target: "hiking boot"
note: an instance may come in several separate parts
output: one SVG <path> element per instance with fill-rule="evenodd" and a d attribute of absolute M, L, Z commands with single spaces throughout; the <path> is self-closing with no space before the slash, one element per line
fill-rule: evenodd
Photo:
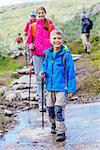
<path fill-rule="evenodd" d="M 89 52 L 85 52 L 90 55 L 92 53 Z"/>
<path fill-rule="evenodd" d="M 56 141 L 56 142 L 60 142 L 65 141 L 66 138 L 65 133 L 61 133 L 63 134 L 57 134 Z"/>
<path fill-rule="evenodd" d="M 42 112 L 46 112 L 46 107 L 44 105 L 43 110 L 41 105 L 39 105 L 39 106 L 39 111 Z"/>
<path fill-rule="evenodd" d="M 52 134 L 56 134 L 56 130 L 54 129 L 56 129 L 56 125 L 54 124 L 52 124 L 51 128 L 51 132 Z"/>
<path fill-rule="evenodd" d="M 85 53 L 87 53 L 87 46 L 85 49 Z"/>

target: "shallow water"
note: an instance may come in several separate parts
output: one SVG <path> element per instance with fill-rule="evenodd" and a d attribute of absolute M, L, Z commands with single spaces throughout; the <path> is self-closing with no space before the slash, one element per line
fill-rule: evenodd
<path fill-rule="evenodd" d="M 93 150 L 99 150 L 100 148 L 100 103 L 96 103 L 94 104 L 74 105 L 68 105 L 66 108 L 65 114 L 65 118 L 66 128 L 67 126 L 66 134 L 67 138 L 65 142 L 59 143 L 55 142 L 55 135 L 51 135 L 50 130 L 50 125 L 48 120 L 47 113 L 45 113 L 45 126 L 43 130 L 42 128 L 41 118 L 41 114 L 37 109 L 18 113 L 18 124 L 16 124 L 14 128 L 10 129 L 3 137 L 0 141 L 0 150 L 48 150 L 46 149 L 53 150 L 76 150 L 78 146 L 78 150 L 91 150 L 93 147 Z"/>

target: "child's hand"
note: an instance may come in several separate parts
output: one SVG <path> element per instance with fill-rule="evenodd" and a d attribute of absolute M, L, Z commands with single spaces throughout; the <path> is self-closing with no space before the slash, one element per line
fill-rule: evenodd
<path fill-rule="evenodd" d="M 68 100 L 72 100 L 71 99 L 74 95 L 74 93 L 71 93 L 67 94 L 67 96 Z"/>
<path fill-rule="evenodd" d="M 41 79 L 44 79 L 45 77 L 45 73 L 41 72 L 40 71 L 39 75 Z"/>
<path fill-rule="evenodd" d="M 30 51 L 31 50 L 34 50 L 34 44 L 32 42 L 29 46 Z"/>

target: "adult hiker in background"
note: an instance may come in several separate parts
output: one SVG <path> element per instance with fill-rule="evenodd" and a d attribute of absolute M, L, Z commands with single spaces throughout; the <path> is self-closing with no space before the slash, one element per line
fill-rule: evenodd
<path fill-rule="evenodd" d="M 82 31 L 81 29 L 82 35 L 82 41 L 84 48 L 85 52 L 89 54 L 90 54 L 90 30 L 92 29 L 93 25 L 92 19 L 91 21 L 89 18 L 87 18 L 85 13 L 83 13 L 82 15 L 81 13 L 82 27 Z"/>
<path fill-rule="evenodd" d="M 36 22 L 36 14 L 37 13 L 33 12 L 30 14 L 30 18 L 29 22 L 27 22 L 25 26 L 24 31 L 25 40 L 26 40 L 28 35 L 29 27 L 32 23 Z"/>
<path fill-rule="evenodd" d="M 57 133 L 56 140 L 56 141 L 61 142 L 59 141 L 64 141 L 66 137 L 65 134 L 64 114 L 64 112 L 65 106 L 67 102 L 66 94 L 67 92 L 68 100 L 70 100 L 74 95 L 75 92 L 76 94 L 76 81 L 75 77 L 74 64 L 71 54 L 70 50 L 64 45 L 63 46 L 64 37 L 62 31 L 58 30 L 53 30 L 50 35 L 50 39 L 52 46 L 52 47 L 46 50 L 45 53 L 45 57 L 41 70 L 39 74 L 42 79 L 45 78 L 46 80 L 46 86 L 47 94 L 46 99 L 47 107 L 49 118 L 51 125 L 51 133 Z"/>
<path fill-rule="evenodd" d="M 43 111 L 42 108 L 42 97 L 41 84 L 41 80 L 39 76 L 39 74 L 44 58 L 44 54 L 45 56 L 44 52 L 45 50 L 51 47 L 50 40 L 49 42 L 50 36 L 50 32 L 55 28 L 53 22 L 48 18 L 46 18 L 46 9 L 44 7 L 40 7 L 36 10 L 37 18 L 36 22 L 31 25 L 29 31 L 27 41 L 26 43 L 28 48 L 32 51 L 33 63 L 35 73 L 36 77 L 37 85 L 37 92 L 38 98 L 39 110 L 40 112 Z M 45 109 L 44 110 L 45 112 Z"/>

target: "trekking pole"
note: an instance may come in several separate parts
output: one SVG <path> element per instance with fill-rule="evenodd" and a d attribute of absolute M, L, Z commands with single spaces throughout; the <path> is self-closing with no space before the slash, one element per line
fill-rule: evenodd
<path fill-rule="evenodd" d="M 29 78 L 29 106 L 30 104 L 30 99 L 31 101 L 30 97 L 31 87 L 31 81 L 32 69 L 32 65 L 30 61 L 30 65 Z"/>
<path fill-rule="evenodd" d="M 42 79 L 42 127 L 44 130 L 44 79 Z"/>
<path fill-rule="evenodd" d="M 28 99 L 29 99 L 29 109 L 28 110 L 30 112 L 29 110 L 31 109 L 31 77 L 32 77 L 32 64 L 31 61 L 29 61 L 29 68 L 30 70 L 29 70 L 29 96 Z M 29 115 L 29 118 L 28 118 L 28 123 L 31 123 L 31 118 L 30 118 L 30 115 Z M 30 113 L 29 114 L 30 114 Z"/>
<path fill-rule="evenodd" d="M 27 67 L 27 52 L 26 50 L 25 55 L 26 65 Z"/>

